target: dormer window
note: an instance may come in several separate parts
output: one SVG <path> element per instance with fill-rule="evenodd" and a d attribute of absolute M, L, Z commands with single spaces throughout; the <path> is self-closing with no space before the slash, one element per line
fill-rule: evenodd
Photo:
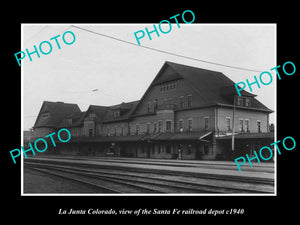
<path fill-rule="evenodd" d="M 115 119 L 120 117 L 120 110 L 117 110 L 113 111 L 113 116 Z"/>
<path fill-rule="evenodd" d="M 150 112 L 151 112 L 151 102 L 148 102 L 147 107 L 147 111 Z"/>
<path fill-rule="evenodd" d="M 243 98 L 238 96 L 237 99 L 237 105 L 239 106 L 243 105 Z"/>
<path fill-rule="evenodd" d="M 95 119 L 96 118 L 96 114 L 94 113 L 89 113 L 89 118 L 91 119 Z"/>
<path fill-rule="evenodd" d="M 187 98 L 187 107 L 192 107 L 192 95 L 188 95 Z"/>
<path fill-rule="evenodd" d="M 245 98 L 245 106 L 247 107 L 251 106 L 251 102 L 250 98 Z"/>
<path fill-rule="evenodd" d="M 249 107 L 251 106 L 251 98 L 247 97 L 242 97 L 238 96 L 237 99 L 236 105 L 240 106 L 244 106 Z"/>
<path fill-rule="evenodd" d="M 155 99 L 154 102 L 154 111 L 158 110 L 157 109 L 158 103 L 158 99 Z"/>
<path fill-rule="evenodd" d="M 67 120 L 67 124 L 70 125 L 72 124 L 72 118 L 68 119 Z"/>

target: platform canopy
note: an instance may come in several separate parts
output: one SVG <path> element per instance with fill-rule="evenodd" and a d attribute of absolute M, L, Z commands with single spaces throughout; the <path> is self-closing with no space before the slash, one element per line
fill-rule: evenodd
<path fill-rule="evenodd" d="M 105 136 L 83 137 L 72 137 L 71 142 L 78 142 L 76 143 L 85 142 L 93 143 L 102 142 L 126 142 L 147 141 L 186 141 L 191 140 L 208 142 L 211 140 L 212 132 L 213 131 L 203 131 L 201 132 L 187 132 L 173 133 L 169 132 L 165 133 L 147 134 L 138 135 L 120 136 Z"/>
<path fill-rule="evenodd" d="M 246 139 L 274 139 L 274 132 L 269 132 L 265 133 L 238 133 L 234 135 L 235 140 L 236 139 L 241 139 L 239 140 Z M 215 138 L 218 140 L 227 140 L 232 138 L 232 135 L 225 135 Z"/>
<path fill-rule="evenodd" d="M 209 141 L 210 138 L 212 134 L 212 131 L 202 131 L 200 132 L 183 132 L 173 133 L 169 132 L 165 133 L 161 133 L 153 134 L 147 137 L 145 137 L 145 139 L 155 141 L 181 141 L 190 140 Z"/>

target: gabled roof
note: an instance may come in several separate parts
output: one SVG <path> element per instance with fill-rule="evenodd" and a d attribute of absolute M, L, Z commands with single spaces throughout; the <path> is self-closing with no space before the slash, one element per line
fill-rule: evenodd
<path fill-rule="evenodd" d="M 221 72 L 219 72 L 188 66 L 170 62 L 165 62 L 181 75 L 185 80 L 187 82 L 195 88 L 201 96 L 205 96 L 206 100 L 206 104 L 229 105 L 233 105 L 233 95 L 237 94 L 235 87 L 234 88 L 235 83 Z M 272 112 L 272 111 L 256 99 L 253 97 L 257 96 L 244 90 L 242 90 L 241 93 L 242 96 L 247 96 L 252 97 L 251 107 L 243 108 L 248 109 L 253 108 L 265 111 Z"/>
<path fill-rule="evenodd" d="M 236 92 L 234 85 L 235 83 L 221 72 L 213 71 L 185 65 L 175 63 L 166 61 L 144 94 L 141 100 L 118 104 L 113 106 L 104 106 L 90 105 L 86 112 L 81 112 L 81 111 L 77 104 L 72 104 L 68 103 L 44 101 L 40 110 L 39 115 L 35 123 L 34 128 L 43 127 L 58 127 L 67 126 L 67 120 L 68 118 L 72 119 L 72 126 L 77 126 L 82 124 L 84 119 L 88 112 L 93 111 L 96 115 L 98 121 L 109 123 L 128 119 L 135 114 L 135 112 L 153 86 L 166 82 L 181 79 L 199 94 L 196 97 L 201 99 L 201 107 L 215 106 L 226 107 L 232 107 L 233 103 L 233 96 Z M 242 89 L 241 94 L 252 98 L 251 107 L 236 107 L 239 108 L 249 110 L 258 110 L 266 112 L 273 112 L 253 97 L 257 96 Z M 49 112 L 50 116 L 48 118 L 40 119 L 40 115 Z M 120 116 L 115 119 L 113 112 L 117 110 L 120 110 Z M 169 69 L 168 73 L 164 73 L 166 69 Z"/>
<path fill-rule="evenodd" d="M 130 102 L 126 102 L 128 103 L 123 102 L 120 104 L 109 107 L 109 108 L 106 112 L 106 113 L 103 119 L 103 122 L 112 122 L 129 119 L 129 117 L 132 113 L 135 108 L 139 102 L 140 101 L 134 101 Z M 114 118 L 113 112 L 116 110 L 120 110 L 120 115 L 118 118 Z"/>
<path fill-rule="evenodd" d="M 65 128 L 68 127 L 80 126 L 83 119 L 83 117 L 85 114 L 85 112 L 74 112 L 76 113 L 72 113 L 68 115 L 63 119 L 59 125 L 60 128 L 65 127 Z M 72 123 L 70 124 L 68 121 L 68 119 L 72 119 Z"/>
<path fill-rule="evenodd" d="M 220 105 L 233 105 L 233 95 L 236 95 L 237 93 L 234 87 L 235 83 L 221 72 L 214 71 L 180 64 L 166 61 L 150 85 L 144 94 L 139 104 L 142 104 L 143 100 L 152 87 L 158 84 L 169 81 L 179 79 L 184 79 L 184 83 L 185 82 L 198 93 L 197 98 L 201 98 L 201 105 L 205 106 Z M 251 106 L 247 108 L 250 109 L 250 108 L 264 111 L 269 112 L 273 112 L 253 97 L 257 96 L 244 90 L 242 90 L 240 95 L 251 97 L 253 98 Z M 167 68 L 171 68 L 173 72 L 168 72 L 166 75 L 164 72 Z"/>
<path fill-rule="evenodd" d="M 121 110 L 125 111 L 131 109 L 133 105 L 134 104 L 138 101 L 132 101 L 134 102 L 129 102 L 125 103 L 127 102 L 122 102 L 122 103 L 117 105 L 111 106 L 110 107 L 111 110 Z"/>
<path fill-rule="evenodd" d="M 72 118 L 73 120 L 71 125 L 68 126 L 70 127 L 75 126 L 79 126 L 83 124 L 84 119 L 88 113 L 92 112 L 96 114 L 96 119 L 98 122 L 102 121 L 103 118 L 105 114 L 109 108 L 110 107 L 104 106 L 94 105 L 90 105 L 86 111 L 81 113 L 80 118 L 79 116 L 76 118 Z"/>
<path fill-rule="evenodd" d="M 104 116 L 105 116 L 106 113 L 109 108 L 110 107 L 104 106 L 94 105 L 90 105 L 87 111 L 87 112 L 92 111 L 96 114 L 96 116 L 97 120 L 102 121 Z"/>
<path fill-rule="evenodd" d="M 223 99 L 221 94 L 225 88 L 231 89 L 231 94 L 233 90 L 235 94 L 236 92 L 234 87 L 235 83 L 221 72 L 214 71 L 185 65 L 175 63 L 171 62 L 166 62 L 167 66 L 168 65 L 195 88 L 199 91 L 202 96 L 206 96 L 207 101 L 214 103 L 222 103 Z M 255 95 L 248 92 L 244 90 L 242 90 L 240 95 L 255 96 Z"/>
<path fill-rule="evenodd" d="M 81 113 L 81 111 L 77 104 L 66 103 L 62 102 L 56 102 L 44 101 L 42 105 L 38 116 L 34 125 L 34 128 L 43 127 L 58 127 L 63 120 L 68 116 L 70 116 L 75 113 Z M 44 113 L 48 113 L 50 114 L 48 118 L 41 120 L 40 119 L 40 115 Z"/>

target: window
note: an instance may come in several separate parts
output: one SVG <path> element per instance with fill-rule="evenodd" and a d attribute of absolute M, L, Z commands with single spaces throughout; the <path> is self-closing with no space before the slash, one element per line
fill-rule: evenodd
<path fill-rule="evenodd" d="M 178 82 L 175 81 L 171 82 L 165 83 L 160 86 L 160 90 L 163 91 L 175 90 L 177 87 L 177 83 Z"/>
<path fill-rule="evenodd" d="M 192 152 L 192 145 L 190 144 L 188 144 L 187 153 L 189 156 Z"/>
<path fill-rule="evenodd" d="M 147 105 L 147 111 L 150 112 L 151 112 L 151 103 L 150 101 Z"/>
<path fill-rule="evenodd" d="M 166 121 L 166 132 L 170 132 L 171 130 L 171 121 Z"/>
<path fill-rule="evenodd" d="M 180 105 L 179 103 L 181 109 L 182 108 L 184 107 L 184 96 L 180 96 Z"/>
<path fill-rule="evenodd" d="M 154 122 L 153 127 L 153 133 L 156 133 L 157 129 L 157 125 L 156 122 Z"/>
<path fill-rule="evenodd" d="M 67 122 L 69 125 L 72 124 L 72 118 L 68 119 L 67 118 Z"/>
<path fill-rule="evenodd" d="M 124 136 L 124 127 L 122 125 L 120 129 L 121 136 Z"/>
<path fill-rule="evenodd" d="M 42 114 L 41 117 L 44 118 L 48 118 L 50 116 L 47 114 Z"/>
<path fill-rule="evenodd" d="M 158 132 L 161 132 L 162 130 L 162 121 L 159 121 L 158 124 Z"/>
<path fill-rule="evenodd" d="M 249 129 L 249 120 L 248 119 L 246 120 L 245 118 L 245 132 L 250 132 Z"/>
<path fill-rule="evenodd" d="M 231 129 L 231 121 L 230 117 L 226 117 L 226 127 L 227 131 L 230 131 Z"/>
<path fill-rule="evenodd" d="M 245 131 L 244 130 L 243 123 L 243 119 L 238 120 L 240 121 L 239 126 L 240 133 L 241 132 Z"/>
<path fill-rule="evenodd" d="M 179 120 L 179 132 L 183 132 L 184 128 L 183 130 L 183 120 Z"/>
<path fill-rule="evenodd" d="M 129 124 L 128 125 L 128 135 L 131 135 L 131 128 Z"/>
<path fill-rule="evenodd" d="M 168 101 L 167 99 L 164 99 L 164 109 L 168 108 L 167 107 Z"/>
<path fill-rule="evenodd" d="M 154 111 L 158 110 L 157 109 L 158 101 L 156 98 L 154 101 Z"/>
<path fill-rule="evenodd" d="M 146 132 L 149 133 L 150 131 L 150 123 L 147 123 L 146 126 Z"/>
<path fill-rule="evenodd" d="M 237 99 L 237 104 L 238 106 L 243 105 L 243 98 L 238 96 Z"/>
<path fill-rule="evenodd" d="M 245 106 L 249 107 L 250 105 L 251 107 L 251 102 L 250 98 L 245 98 Z"/>
<path fill-rule="evenodd" d="M 117 136 L 117 126 L 115 126 L 114 129 L 114 136 Z"/>
<path fill-rule="evenodd" d="M 170 145 L 166 145 L 166 153 L 169 154 L 171 153 L 171 146 Z"/>
<path fill-rule="evenodd" d="M 170 98 L 167 100 L 168 108 L 170 109 L 172 106 L 172 98 Z"/>
<path fill-rule="evenodd" d="M 90 113 L 88 117 L 91 119 L 95 119 L 96 118 L 96 114 L 94 113 Z"/>
<path fill-rule="evenodd" d="M 139 124 L 136 124 L 136 134 L 139 134 Z"/>
<path fill-rule="evenodd" d="M 257 123 L 257 129 L 260 134 L 261 131 L 261 121 L 258 120 Z"/>
<path fill-rule="evenodd" d="M 251 106 L 251 99 L 247 97 L 243 97 L 239 96 L 237 98 L 236 105 L 241 106 L 247 106 L 247 107 Z"/>
<path fill-rule="evenodd" d="M 206 117 L 204 119 L 204 129 L 207 130 L 208 130 L 208 125 L 209 119 L 210 118 Z"/>
<path fill-rule="evenodd" d="M 187 107 L 192 107 L 192 95 L 188 95 L 187 98 Z"/>
<path fill-rule="evenodd" d="M 188 122 L 188 131 L 191 132 L 192 130 L 192 119 L 189 119 Z"/>
<path fill-rule="evenodd" d="M 113 117 L 116 118 L 120 117 L 120 111 L 118 110 L 114 111 L 113 112 Z"/>
<path fill-rule="evenodd" d="M 93 129 L 88 129 L 88 136 L 93 136 Z"/>
<path fill-rule="evenodd" d="M 107 136 L 110 136 L 110 129 L 111 128 L 107 127 Z"/>

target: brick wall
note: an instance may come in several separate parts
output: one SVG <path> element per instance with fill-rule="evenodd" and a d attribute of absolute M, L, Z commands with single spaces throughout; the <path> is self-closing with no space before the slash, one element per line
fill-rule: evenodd
<path fill-rule="evenodd" d="M 249 120 L 249 130 L 254 133 L 258 132 L 257 125 L 257 121 L 261 121 L 261 132 L 268 132 L 268 114 L 263 112 L 259 112 L 246 110 L 236 109 L 235 112 L 235 122 L 234 120 L 235 126 L 235 132 L 239 132 L 240 130 L 240 119 L 243 119 L 244 126 L 245 128 L 245 120 Z M 219 108 L 218 111 L 218 123 L 217 123 L 219 131 L 225 132 L 227 131 L 226 122 L 226 117 L 230 117 L 232 123 L 233 110 L 232 109 L 224 108 Z M 231 128 L 232 130 L 232 125 Z"/>

